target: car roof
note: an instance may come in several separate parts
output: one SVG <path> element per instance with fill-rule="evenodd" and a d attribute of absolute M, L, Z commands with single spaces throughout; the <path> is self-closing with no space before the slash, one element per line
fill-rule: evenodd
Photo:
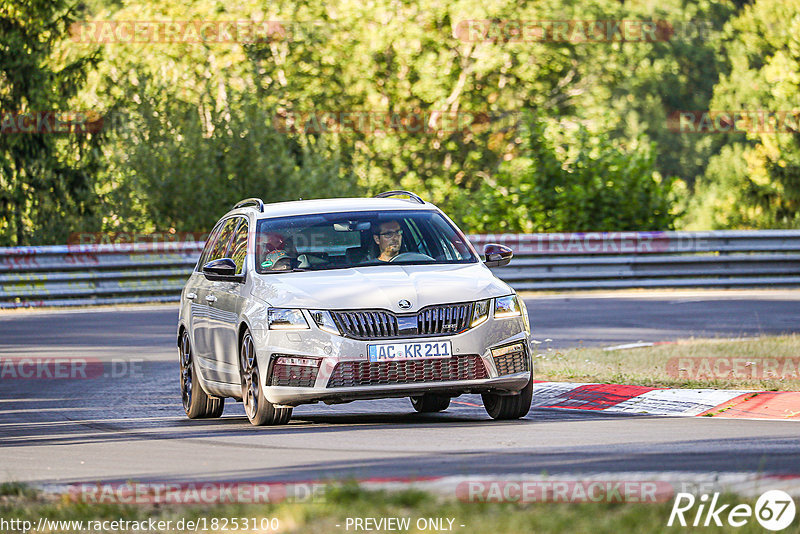
<path fill-rule="evenodd" d="M 405 211 L 422 210 L 439 211 L 436 206 L 427 202 L 421 203 L 404 199 L 388 198 L 336 198 L 332 199 L 321 199 L 292 201 L 264 204 L 263 214 L 257 208 L 252 206 L 231 210 L 227 215 L 237 213 L 246 213 L 254 211 L 258 219 L 324 213 L 333 213 L 353 211 Z"/>

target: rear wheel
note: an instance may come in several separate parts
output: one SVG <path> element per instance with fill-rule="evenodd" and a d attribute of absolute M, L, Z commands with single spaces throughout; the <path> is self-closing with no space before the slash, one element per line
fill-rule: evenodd
<path fill-rule="evenodd" d="M 500 420 L 518 419 L 525 416 L 530 411 L 532 399 L 533 385 L 532 376 L 530 381 L 518 394 L 514 395 L 482 394 L 482 398 L 484 406 L 487 412 L 493 419 Z"/>
<path fill-rule="evenodd" d="M 447 395 L 441 395 L 428 393 L 418 396 L 414 396 L 410 397 L 411 403 L 415 410 L 421 413 L 429 413 L 438 412 L 448 409 L 451 398 Z"/>
<path fill-rule="evenodd" d="M 181 387 L 182 401 L 185 412 L 190 419 L 220 417 L 224 409 L 224 399 L 208 395 L 197 380 L 196 367 L 188 331 L 183 330 L 181 337 L 179 348 L 181 379 Z"/>
<path fill-rule="evenodd" d="M 240 371 L 242 387 L 242 398 L 247 416 L 251 423 L 256 426 L 269 425 L 280 425 L 288 423 L 292 412 L 292 408 L 277 408 L 265 398 L 260 382 L 260 375 L 252 336 L 249 331 L 245 331 L 242 340 L 240 350 Z"/>

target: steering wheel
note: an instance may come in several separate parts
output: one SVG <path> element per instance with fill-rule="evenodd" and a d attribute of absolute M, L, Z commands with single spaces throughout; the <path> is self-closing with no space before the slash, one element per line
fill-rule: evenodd
<path fill-rule="evenodd" d="M 397 255 L 390 260 L 390 262 L 401 261 L 435 261 L 433 258 L 425 254 L 413 252 L 406 252 Z"/>

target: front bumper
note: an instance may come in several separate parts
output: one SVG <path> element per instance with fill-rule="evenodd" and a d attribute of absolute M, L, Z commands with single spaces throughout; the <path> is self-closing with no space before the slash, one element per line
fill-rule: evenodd
<path fill-rule="evenodd" d="M 456 396 L 465 393 L 484 393 L 513 394 L 519 391 L 530 381 L 533 368 L 528 336 L 529 331 L 522 317 L 499 319 L 491 318 L 487 321 L 460 334 L 433 337 L 385 339 L 366 341 L 352 339 L 326 333 L 313 326 L 306 331 L 259 330 L 253 332 L 264 394 L 268 400 L 274 404 L 289 406 L 319 402 L 337 403 L 355 400 L 413 396 L 431 392 Z M 349 386 L 333 385 L 331 379 L 336 373 L 337 366 L 351 363 L 350 367 L 364 367 L 368 361 L 367 345 L 394 342 L 444 341 L 451 341 L 453 359 L 452 368 L 466 366 L 469 358 L 470 366 L 481 365 L 480 373 L 475 374 L 475 379 L 465 379 L 465 373 L 448 374 L 442 379 L 392 382 L 392 376 L 397 377 L 397 371 L 388 377 L 388 383 Z M 270 384 L 275 359 L 280 356 L 319 359 L 320 365 L 315 377 L 308 382 L 308 387 L 296 387 Z M 498 369 L 491 349 L 522 342 L 527 362 L 524 369 Z"/>
<path fill-rule="evenodd" d="M 403 397 L 419 395 L 430 392 L 455 396 L 466 393 L 485 393 L 490 392 L 512 394 L 522 389 L 530 381 L 531 372 L 523 372 L 511 375 L 477 380 L 425 382 L 336 388 L 298 388 L 279 386 L 270 386 L 265 388 L 266 399 L 274 404 L 294 406 L 322 401 L 329 404 L 371 399 Z"/>

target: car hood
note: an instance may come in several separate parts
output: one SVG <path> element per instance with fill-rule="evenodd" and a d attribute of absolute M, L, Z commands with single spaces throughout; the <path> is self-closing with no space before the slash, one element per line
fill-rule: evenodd
<path fill-rule="evenodd" d="M 386 309 L 398 313 L 409 313 L 433 304 L 473 301 L 512 293 L 511 288 L 493 275 L 491 271 L 481 263 L 465 265 L 397 265 L 358 267 L 338 270 L 316 271 L 258 275 L 253 276 L 252 295 L 274 307 L 325 309 Z M 402 299 L 411 302 L 411 308 L 401 309 L 399 303 Z"/>

